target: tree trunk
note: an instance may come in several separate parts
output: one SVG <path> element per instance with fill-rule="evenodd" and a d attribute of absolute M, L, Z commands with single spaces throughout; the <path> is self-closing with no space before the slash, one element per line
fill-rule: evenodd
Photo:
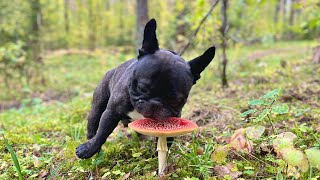
<path fill-rule="evenodd" d="M 287 9 L 286 8 L 287 0 L 281 0 L 281 6 L 282 16 L 282 20 L 284 27 L 286 25 L 286 21 Z"/>
<path fill-rule="evenodd" d="M 313 62 L 316 64 L 320 64 L 320 46 L 316 46 L 313 50 Z"/>
<path fill-rule="evenodd" d="M 69 28 L 69 16 L 68 12 L 69 8 L 69 0 L 64 0 L 64 18 L 65 30 L 65 34 L 66 48 L 68 48 L 68 44 L 69 42 L 68 43 L 69 30 L 70 26 Z"/>
<path fill-rule="evenodd" d="M 281 3 L 282 0 L 277 0 L 276 5 L 274 17 L 274 23 L 278 23 L 279 19 L 279 15 Z"/>
<path fill-rule="evenodd" d="M 291 3 L 290 9 L 289 24 L 291 27 L 294 23 L 295 15 L 296 9 L 295 11 L 295 6 L 297 2 L 297 0 L 292 0 Z"/>
<path fill-rule="evenodd" d="M 65 30 L 66 34 L 70 33 L 69 32 L 69 16 L 68 12 L 69 8 L 69 0 L 64 0 L 64 16 Z"/>
<path fill-rule="evenodd" d="M 28 42 L 30 49 L 28 53 L 28 57 L 31 61 L 33 64 L 34 69 L 27 69 L 26 72 L 26 76 L 27 84 L 30 85 L 30 81 L 32 77 L 37 77 L 40 79 L 35 79 L 36 81 L 39 80 L 43 85 L 45 82 L 44 78 L 41 74 L 40 68 L 43 64 L 43 62 L 41 56 L 40 57 L 41 51 L 40 37 L 41 23 L 42 18 L 41 11 L 41 7 L 40 0 L 32 0 L 30 1 L 31 13 L 30 19 L 31 25 L 31 34 L 30 38 Z"/>
<path fill-rule="evenodd" d="M 40 0 L 34 0 L 30 1 L 31 8 L 32 10 L 30 19 L 31 25 L 31 31 L 32 37 L 31 35 L 30 43 L 32 50 L 32 55 L 33 60 L 36 60 L 38 57 L 40 53 L 40 37 L 41 19 L 41 13 Z"/>
<path fill-rule="evenodd" d="M 291 27 L 294 25 L 295 13 L 296 12 L 295 7 L 297 0 L 291 0 L 290 8 L 289 13 L 289 17 L 288 26 Z M 290 30 L 289 28 L 287 38 L 290 39 L 292 39 L 294 35 L 293 36 L 293 32 L 291 28 Z"/>
<path fill-rule="evenodd" d="M 222 45 L 221 43 L 222 51 L 222 70 L 221 74 L 222 86 L 224 88 L 228 87 L 227 77 L 226 70 L 227 66 L 227 62 L 228 62 L 226 53 L 227 43 L 226 35 L 228 30 L 228 19 L 227 14 L 228 4 L 228 0 L 222 0 L 221 3 L 222 3 L 221 10 L 222 26 L 221 24 L 220 31 L 222 39 Z"/>
<path fill-rule="evenodd" d="M 89 0 L 88 3 L 89 22 L 88 23 L 90 28 L 89 37 L 89 49 L 91 50 L 95 50 L 96 46 L 96 33 L 97 29 L 96 24 L 96 15 L 93 5 L 93 0 Z"/>
<path fill-rule="evenodd" d="M 143 39 L 143 35 L 144 27 L 148 20 L 149 20 L 148 13 L 148 1 L 146 0 L 137 0 L 137 4 L 136 8 L 137 12 L 137 19 L 136 26 L 137 24 L 136 30 L 137 28 L 136 37 L 136 43 L 137 49 L 141 48 L 142 41 Z"/>

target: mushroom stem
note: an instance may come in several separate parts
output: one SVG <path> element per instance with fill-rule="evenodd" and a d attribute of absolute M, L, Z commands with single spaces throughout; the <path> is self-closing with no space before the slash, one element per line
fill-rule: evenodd
<path fill-rule="evenodd" d="M 167 154 L 168 149 L 167 146 L 167 138 L 162 136 L 158 138 L 157 148 L 158 154 L 158 174 L 159 176 L 162 175 L 164 170 L 166 166 Z"/>

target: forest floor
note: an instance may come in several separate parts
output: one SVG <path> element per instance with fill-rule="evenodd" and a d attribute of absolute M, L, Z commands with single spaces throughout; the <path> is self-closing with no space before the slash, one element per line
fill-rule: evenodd
<path fill-rule="evenodd" d="M 296 137 L 290 150 L 299 151 L 305 156 L 305 149 L 320 147 L 320 65 L 312 64 L 312 49 L 317 42 L 305 41 L 302 42 L 280 42 L 276 44 L 245 47 L 237 46 L 228 51 L 229 62 L 228 71 L 229 87 L 223 90 L 220 85 L 219 70 L 220 54 L 218 54 L 192 90 L 188 102 L 183 110 L 182 116 L 196 122 L 200 127 L 198 132 L 176 138 L 169 152 L 168 166 L 166 170 L 167 175 L 161 179 L 234 179 L 238 178 L 251 179 L 293 179 L 320 178 L 320 167 L 304 166 L 299 161 L 291 162 L 280 150 L 275 148 L 274 141 L 281 132 L 292 132 Z M 110 50 L 106 51 L 98 50 L 93 53 L 57 53 L 46 57 L 43 74 L 46 80 L 45 84 L 22 89 L 12 87 L 8 89 L 1 87 L 4 93 L 0 97 L 0 179 L 14 179 L 18 177 L 13 160 L 4 143 L 6 138 L 16 154 L 19 161 L 24 179 L 157 179 L 157 159 L 155 155 L 155 138 L 149 138 L 141 142 L 135 133 L 120 124 L 107 141 L 99 154 L 88 160 L 79 160 L 75 155 L 75 148 L 85 141 L 86 117 L 90 107 L 92 92 L 106 71 L 135 56 L 131 53 L 127 54 L 122 51 Z M 281 89 L 274 104 L 258 106 L 260 101 L 253 102 L 250 100 L 261 99 L 267 93 L 275 89 Z M 249 138 L 248 127 L 264 127 L 255 138 Z M 277 104 L 290 108 L 286 113 L 272 113 Z M 267 118 L 257 121 L 262 112 L 268 108 L 272 109 Z M 256 108 L 256 113 L 240 116 L 244 111 Z M 190 59 L 197 53 L 191 53 L 184 56 Z M 223 149 L 224 154 L 218 149 Z"/>

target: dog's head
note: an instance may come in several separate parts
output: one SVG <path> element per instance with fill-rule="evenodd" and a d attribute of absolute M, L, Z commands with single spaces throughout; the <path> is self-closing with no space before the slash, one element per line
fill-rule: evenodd
<path fill-rule="evenodd" d="M 156 119 L 164 119 L 170 117 L 176 117 L 180 115 L 183 105 L 186 103 L 189 92 L 192 86 L 200 77 L 200 73 L 206 68 L 213 58 L 215 54 L 215 47 L 211 47 L 202 55 L 188 62 L 185 61 L 182 57 L 171 51 L 160 49 L 158 43 L 156 36 L 156 21 L 153 19 L 146 24 L 144 32 L 144 37 L 142 47 L 139 51 L 138 60 L 136 67 L 134 71 L 129 91 L 132 104 L 137 111 L 145 117 Z"/>

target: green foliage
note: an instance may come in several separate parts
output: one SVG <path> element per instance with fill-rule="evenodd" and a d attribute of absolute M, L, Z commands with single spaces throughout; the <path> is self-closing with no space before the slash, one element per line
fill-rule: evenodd
<path fill-rule="evenodd" d="M 14 163 L 16 170 L 18 174 L 19 180 L 22 180 L 23 178 L 20 165 L 19 162 L 19 161 L 13 149 L 9 143 L 8 142 L 6 138 L 4 136 L 4 142 L 7 149 L 11 155 L 11 157 Z"/>
<path fill-rule="evenodd" d="M 270 116 L 274 114 L 275 115 L 279 115 L 286 114 L 289 112 L 289 108 L 287 104 L 281 103 L 275 104 L 278 98 L 281 91 L 281 89 L 275 89 L 267 93 L 260 99 L 255 99 L 248 102 L 249 105 L 254 107 L 254 109 L 250 109 L 240 114 L 241 117 L 246 117 L 249 115 L 253 114 L 257 117 L 250 118 L 253 122 L 258 123 L 262 122 L 265 118 L 267 118 L 273 127 L 273 121 L 271 117 Z"/>
<path fill-rule="evenodd" d="M 314 147 L 315 148 L 310 148 L 306 150 L 305 151 L 307 157 L 309 161 L 311 166 L 318 169 L 319 171 L 320 169 L 320 151 L 319 149 Z"/>
<path fill-rule="evenodd" d="M 189 153 L 189 148 L 182 146 L 178 144 L 179 149 L 178 151 L 174 151 L 175 154 L 179 154 L 184 160 L 183 162 L 188 164 L 188 166 L 192 168 L 190 170 L 194 172 L 192 173 L 193 172 L 187 173 L 191 175 L 195 175 L 198 177 L 208 178 L 212 172 L 212 166 L 213 162 L 211 156 L 211 155 L 213 151 L 213 145 L 209 143 L 204 145 L 204 149 L 199 154 L 199 148 L 201 148 L 197 142 L 196 143 L 194 139 L 193 141 L 190 148 L 190 152 Z"/>
<path fill-rule="evenodd" d="M 0 47 L 0 71 L 2 78 L 3 76 L 7 87 L 9 87 L 9 83 L 11 79 L 18 80 L 22 80 L 24 76 L 27 76 L 27 69 L 30 68 L 30 62 L 26 60 L 26 52 L 22 49 L 23 43 L 21 42 L 16 43 L 18 44 L 10 43 L 9 43 L 4 46 Z"/>
<path fill-rule="evenodd" d="M 294 175 L 289 173 L 288 162 L 276 155 L 272 143 L 276 136 L 265 123 L 268 117 L 264 118 L 261 122 L 241 121 L 237 118 L 238 110 L 249 105 L 245 99 L 262 93 L 267 89 L 281 87 L 285 90 L 282 97 L 277 97 L 276 101 L 271 105 L 271 98 L 264 101 L 265 104 L 248 106 L 252 111 L 245 116 L 252 121 L 267 108 L 270 116 L 279 132 L 289 131 L 297 135 L 287 134 L 279 139 L 297 138 L 289 142 L 284 142 L 283 147 L 293 147 L 297 150 L 303 152 L 311 164 L 307 149 L 320 146 L 318 127 L 319 115 L 317 93 L 319 86 L 314 75 L 318 66 L 309 64 L 308 55 L 301 51 L 287 51 L 266 56 L 259 61 L 245 60 L 251 53 L 266 48 L 265 47 L 242 47 L 230 50 L 231 63 L 230 81 L 238 86 L 230 86 L 230 89 L 220 90 L 219 81 L 214 71 L 204 71 L 202 78 L 192 90 L 182 115 L 201 124 L 202 128 L 195 134 L 193 141 L 190 136 L 177 137 L 169 152 L 169 170 L 168 179 L 203 179 L 232 179 L 231 174 L 240 173 L 242 179 L 266 178 L 293 179 Z M 0 114 L 0 134 L 5 134 L 19 159 L 22 175 L 28 179 L 44 178 L 59 179 L 83 179 L 90 178 L 121 179 L 126 177 L 134 179 L 158 179 L 156 174 L 157 166 L 155 139 L 149 138 L 144 141 L 139 141 L 137 135 L 120 126 L 112 134 L 102 148 L 101 152 L 88 160 L 78 160 L 75 155 L 75 148 L 86 140 L 85 135 L 86 117 L 89 110 L 93 90 L 106 71 L 135 55 L 128 53 L 123 50 L 116 49 L 106 51 L 98 50 L 91 55 L 83 54 L 73 55 L 56 55 L 46 59 L 43 70 L 44 74 L 48 77 L 47 85 L 29 89 L 29 93 L 44 92 L 48 91 L 54 98 L 47 98 L 48 94 L 34 94 L 30 98 L 16 93 L 14 97 L 24 97 L 20 109 L 3 110 Z M 17 179 L 18 175 L 11 157 L 0 136 L 0 179 Z M 295 171 L 300 177 L 295 179 L 317 179 L 320 175 L 317 166 L 310 165 L 309 172 L 304 173 L 295 166 Z M 311 46 L 313 42 L 276 43 L 271 49 L 264 49 L 269 52 L 274 48 L 287 48 L 302 49 L 307 46 Z M 229 149 L 228 140 L 238 126 L 246 126 L 233 139 L 242 150 Z M 284 101 L 290 106 L 290 112 L 282 115 L 271 111 Z M 303 100 L 291 99 L 286 99 L 291 92 L 303 96 Z M 229 172 L 220 176 L 215 169 L 218 165 Z M 286 69 L 280 68 L 280 59 L 288 60 Z M 2 94 L 8 95 L 12 89 L 1 88 Z M 216 155 L 215 151 L 221 146 L 228 147 L 223 149 Z M 255 81 L 261 77 L 268 79 L 262 83 Z M 193 53 L 194 57 L 200 53 Z M 213 65 L 210 69 L 217 68 Z M 251 149 L 250 154 L 246 149 Z M 265 62 L 265 66 L 259 65 Z M 265 100 L 262 96 L 259 100 Z"/>

